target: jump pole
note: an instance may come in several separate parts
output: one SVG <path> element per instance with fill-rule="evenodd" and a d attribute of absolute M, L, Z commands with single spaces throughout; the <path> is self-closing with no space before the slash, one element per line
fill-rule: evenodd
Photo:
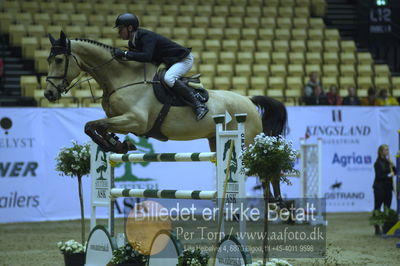
<path fill-rule="evenodd" d="M 245 176 L 240 170 L 243 165 L 239 156 L 244 147 L 245 131 L 244 123 L 246 119 L 246 114 L 236 114 L 237 130 L 228 130 L 224 128 L 225 120 L 225 115 L 221 115 L 213 117 L 216 124 L 216 141 L 217 149 L 216 153 L 211 152 L 193 153 L 170 153 L 148 154 L 112 154 L 104 152 L 95 144 L 91 144 L 91 175 L 92 179 L 91 190 L 91 230 L 95 227 L 97 222 L 96 213 L 96 207 L 107 207 L 109 212 L 108 227 L 110 235 L 114 238 L 114 206 L 116 198 L 121 197 L 169 198 L 180 199 L 196 199 L 201 200 L 220 199 L 225 198 L 225 202 L 234 204 L 245 198 Z M 108 161 L 117 162 L 178 162 L 215 161 L 215 158 L 217 163 L 216 170 L 216 191 L 186 190 L 173 190 L 169 189 L 159 190 L 127 189 L 115 188 L 114 181 L 114 170 Z M 224 194 L 224 187 L 225 175 L 227 168 L 228 155 L 231 142 L 233 141 L 232 162 L 229 166 L 236 166 L 235 172 L 230 168 L 229 178 L 226 184 L 226 194 Z M 244 232 L 246 227 L 245 221 L 240 221 L 240 231 Z"/>

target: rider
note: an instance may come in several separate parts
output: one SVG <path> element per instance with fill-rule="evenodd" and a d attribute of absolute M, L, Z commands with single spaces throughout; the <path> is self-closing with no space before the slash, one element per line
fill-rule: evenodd
<path fill-rule="evenodd" d="M 128 40 L 129 51 L 124 51 L 119 49 L 115 49 L 115 57 L 142 62 L 154 62 L 158 64 L 164 63 L 169 67 L 165 74 L 164 79 L 165 83 L 175 92 L 194 105 L 196 116 L 196 120 L 200 120 L 207 114 L 208 110 L 205 104 L 195 97 L 193 90 L 178 78 L 189 72 L 192 67 L 194 59 L 190 48 L 186 48 L 172 41 L 165 37 L 151 31 L 145 29 L 139 28 L 139 21 L 137 16 L 131 13 L 125 13 L 118 16 L 115 22 L 115 27 L 118 28 L 119 36 L 124 40 Z"/>

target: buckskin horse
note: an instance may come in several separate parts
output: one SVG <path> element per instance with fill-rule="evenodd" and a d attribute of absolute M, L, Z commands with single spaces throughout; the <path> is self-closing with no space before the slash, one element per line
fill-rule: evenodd
<path fill-rule="evenodd" d="M 136 148 L 128 141 L 121 142 L 114 133 L 127 134 L 132 133 L 138 136 L 146 136 L 164 140 L 191 140 L 204 138 L 208 139 L 211 152 L 215 150 L 215 125 L 212 116 L 228 113 L 232 116 L 236 114 L 247 113 L 245 124 L 245 146 L 251 144 L 257 134 L 263 132 L 267 135 L 278 135 L 282 133 L 287 123 L 287 112 L 285 106 L 280 102 L 267 96 L 255 96 L 249 97 L 240 95 L 231 91 L 221 90 L 208 90 L 208 100 L 206 104 L 209 109 L 208 113 L 201 121 L 196 121 L 194 114 L 189 106 L 170 106 L 168 114 L 160 115 L 161 110 L 165 108 L 163 104 L 159 102 L 153 90 L 153 79 L 157 74 L 158 66 L 154 64 L 120 60 L 114 59 L 114 48 L 96 41 L 85 39 L 69 40 L 61 30 L 58 41 L 49 35 L 52 46 L 48 59 L 49 67 L 46 89 L 44 95 L 51 102 L 55 102 L 71 88 L 70 84 L 83 71 L 92 76 L 103 90 L 102 106 L 106 114 L 107 118 L 87 122 L 85 126 L 85 133 L 104 150 L 119 153 L 125 153 Z M 236 121 L 232 120 L 228 126 L 232 128 L 236 128 Z"/>

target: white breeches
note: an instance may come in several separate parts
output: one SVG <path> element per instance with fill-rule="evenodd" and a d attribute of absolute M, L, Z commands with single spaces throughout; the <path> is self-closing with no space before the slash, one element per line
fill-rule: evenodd
<path fill-rule="evenodd" d="M 194 58 L 191 52 L 189 55 L 180 61 L 172 65 L 166 72 L 164 78 L 165 83 L 170 87 L 173 87 L 175 81 L 190 71 L 192 67 L 194 62 Z"/>

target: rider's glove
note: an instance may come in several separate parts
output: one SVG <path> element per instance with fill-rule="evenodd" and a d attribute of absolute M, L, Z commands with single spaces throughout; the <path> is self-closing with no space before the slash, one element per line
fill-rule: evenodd
<path fill-rule="evenodd" d="M 120 49 L 116 48 L 114 50 L 114 56 L 119 59 L 124 58 L 126 57 L 127 51 L 124 51 Z"/>

